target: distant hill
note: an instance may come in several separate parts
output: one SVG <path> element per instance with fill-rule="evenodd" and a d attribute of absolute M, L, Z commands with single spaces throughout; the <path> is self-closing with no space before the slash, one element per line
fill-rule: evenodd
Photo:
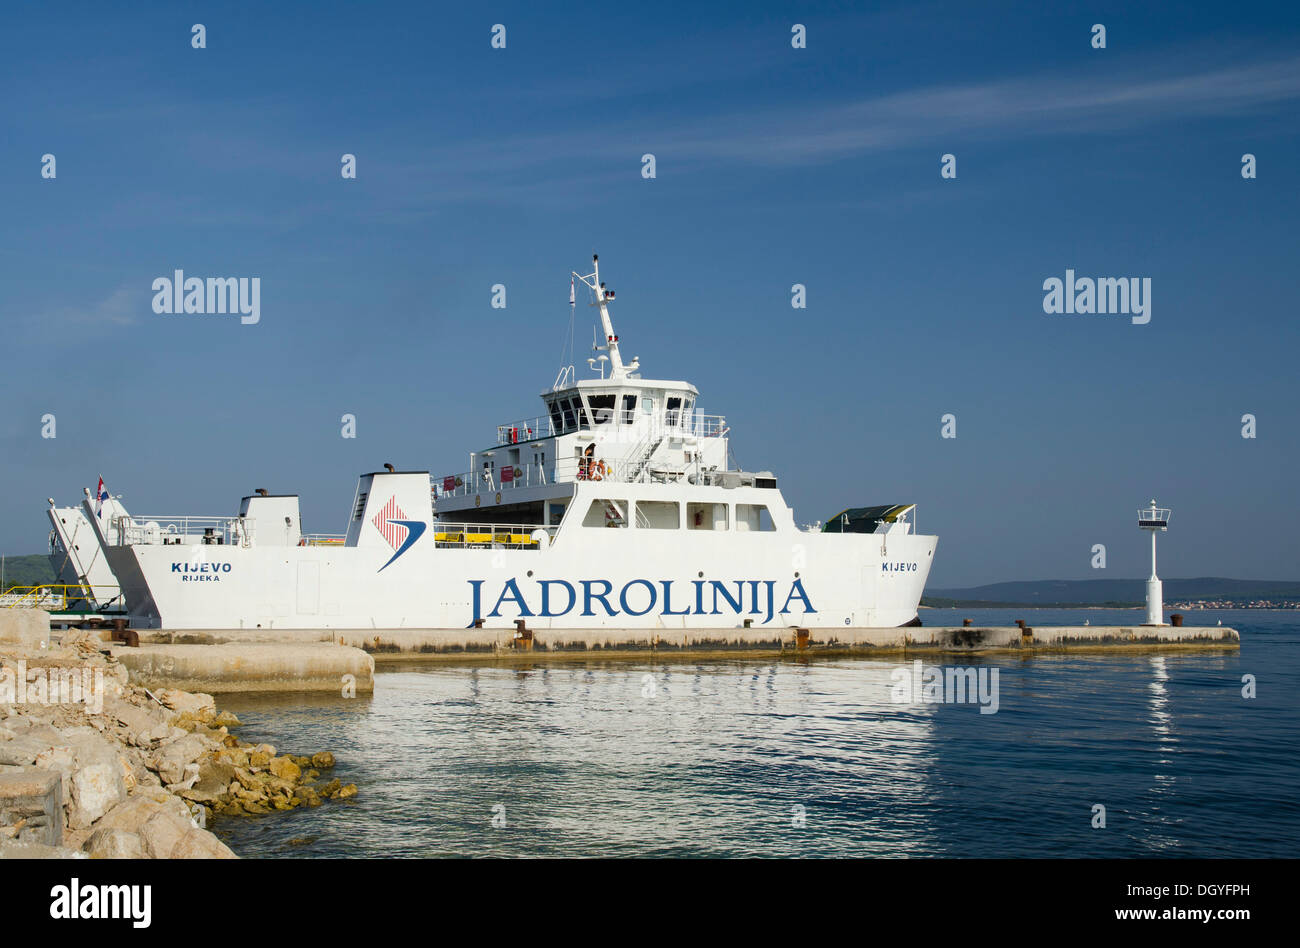
<path fill-rule="evenodd" d="M 3 589 L 18 585 L 31 585 L 53 582 L 56 578 L 47 556 L 43 554 L 32 554 L 34 555 L 9 556 L 4 557 L 3 576 Z"/>
<path fill-rule="evenodd" d="M 1137 604 L 1145 601 L 1145 579 L 1100 579 L 1096 580 L 1054 580 L 1007 582 L 965 588 L 928 590 L 923 603 L 932 606 L 971 604 L 1034 606 Z M 1163 596 L 1166 602 L 1181 600 L 1217 600 L 1300 599 L 1300 581 L 1245 580 L 1214 577 L 1163 580 Z"/>

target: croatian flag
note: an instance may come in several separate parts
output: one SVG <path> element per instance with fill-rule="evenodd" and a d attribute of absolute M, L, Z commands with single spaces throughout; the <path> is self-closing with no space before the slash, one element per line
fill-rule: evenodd
<path fill-rule="evenodd" d="M 104 482 L 101 475 L 98 481 L 98 486 L 96 496 L 96 507 L 95 512 L 97 517 L 102 517 L 102 505 L 104 501 L 109 499 L 109 495 L 105 488 Z"/>

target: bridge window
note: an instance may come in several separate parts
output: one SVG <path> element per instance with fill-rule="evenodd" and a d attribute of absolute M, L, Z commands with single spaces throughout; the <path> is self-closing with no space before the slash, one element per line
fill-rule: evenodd
<path fill-rule="evenodd" d="M 557 433 L 563 430 L 562 417 L 561 410 L 557 401 L 549 401 L 548 406 L 553 431 Z"/>
<path fill-rule="evenodd" d="M 687 507 L 687 529 L 700 530 L 728 530 L 728 506 L 724 503 L 689 503 Z"/>
<path fill-rule="evenodd" d="M 563 430 L 569 430 L 575 427 L 575 414 L 569 400 L 564 399 L 560 401 L 560 406 L 563 414 L 564 424 Z"/>
<path fill-rule="evenodd" d="M 679 397 L 669 397 L 666 401 L 666 426 L 675 427 L 678 423 L 678 417 L 682 399 Z"/>
<path fill-rule="evenodd" d="M 614 420 L 614 413 L 617 395 L 596 395 L 588 396 L 588 402 L 596 425 L 606 424 Z"/>
<path fill-rule="evenodd" d="M 776 529 L 768 508 L 764 505 L 736 504 L 736 529 L 740 531 L 770 532 Z"/>
<path fill-rule="evenodd" d="M 619 421 L 623 424 L 631 424 L 634 419 L 634 413 L 636 406 L 637 396 L 633 395 L 623 395 L 623 402 L 622 417 Z"/>
<path fill-rule="evenodd" d="M 654 501 L 638 501 L 637 506 L 637 524 L 638 528 L 661 529 L 680 529 L 680 519 L 679 506 L 678 502 Z"/>
<path fill-rule="evenodd" d="M 626 528 L 628 524 L 627 512 L 630 508 L 628 501 L 613 499 L 595 499 L 592 503 L 583 521 L 583 526 L 591 528 L 612 527 Z"/>

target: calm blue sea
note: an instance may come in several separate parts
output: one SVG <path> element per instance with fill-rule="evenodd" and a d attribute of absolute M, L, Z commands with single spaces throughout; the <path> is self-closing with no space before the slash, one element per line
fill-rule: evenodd
<path fill-rule="evenodd" d="M 229 696 L 219 703 L 243 719 L 242 736 L 295 754 L 330 749 L 340 761 L 335 774 L 361 791 L 355 800 L 265 817 L 215 820 L 214 830 L 243 856 L 498 856 L 1281 857 L 1299 852 L 1300 614 L 1291 611 L 1188 612 L 1188 625 L 1230 625 L 1242 631 L 1241 652 L 1052 656 L 935 663 L 998 670 L 998 712 L 982 715 L 977 704 L 902 704 L 891 701 L 892 672 L 910 662 L 864 660 L 552 663 L 507 667 L 427 665 L 381 666 L 373 698 Z M 1131 624 L 1141 619 L 1135 610 L 965 610 L 923 610 L 926 625 L 958 624 L 967 615 L 980 624 Z M 1257 676 L 1257 698 L 1243 698 L 1243 675 Z M 1093 828 L 1096 805 L 1105 807 L 1105 828 Z"/>

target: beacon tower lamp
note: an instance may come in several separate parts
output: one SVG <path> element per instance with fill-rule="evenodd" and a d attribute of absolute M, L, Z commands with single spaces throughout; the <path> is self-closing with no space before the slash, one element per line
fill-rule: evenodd
<path fill-rule="evenodd" d="M 1149 507 L 1139 510 L 1139 528 L 1151 532 L 1151 575 L 1147 582 L 1146 609 L 1146 625 L 1160 626 L 1164 624 L 1163 619 L 1162 585 L 1157 575 L 1156 566 L 1156 537 L 1157 533 L 1166 531 L 1171 509 L 1156 507 L 1156 501 L 1152 499 Z"/>

